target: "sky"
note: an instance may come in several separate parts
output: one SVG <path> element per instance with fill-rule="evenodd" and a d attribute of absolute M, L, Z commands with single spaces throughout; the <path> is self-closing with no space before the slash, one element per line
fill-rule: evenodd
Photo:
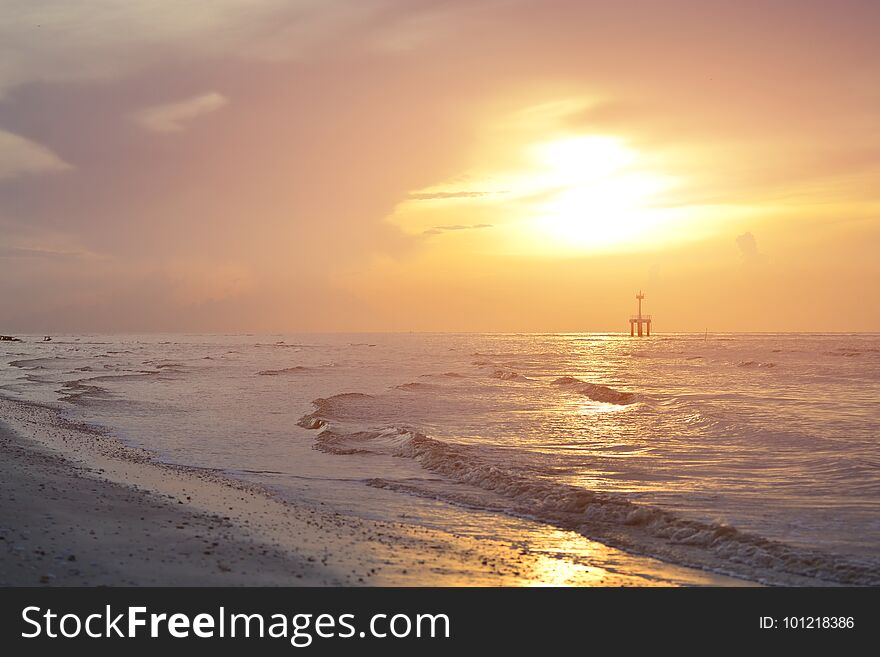
<path fill-rule="evenodd" d="M 626 331 L 641 288 L 656 331 L 879 331 L 880 213 L 880 3 L 868 1 L 552 0 L 120 0 L 5 0 L 0 6 L 0 333 L 28 332 Z"/>

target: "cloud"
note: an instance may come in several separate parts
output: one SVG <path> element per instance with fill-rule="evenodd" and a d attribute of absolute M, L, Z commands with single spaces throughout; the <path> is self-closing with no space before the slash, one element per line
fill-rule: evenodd
<path fill-rule="evenodd" d="M 499 192 L 477 191 L 456 191 L 454 192 L 413 193 L 407 197 L 411 200 L 439 200 L 448 199 L 471 198 L 475 198 L 497 193 Z"/>
<path fill-rule="evenodd" d="M 740 251 L 744 264 L 749 265 L 754 265 L 763 264 L 766 260 L 765 256 L 759 251 L 756 238 L 751 232 L 747 232 L 740 235 L 736 238 L 736 243 Z"/>
<path fill-rule="evenodd" d="M 0 130 L 0 179 L 16 177 L 22 175 L 38 173 L 62 171 L 73 168 L 50 150 L 42 145 L 12 133 Z"/>
<path fill-rule="evenodd" d="M 76 3 L 65 0 L 4 0 L 0 5 L 0 99 L 23 84 L 115 80 L 162 64 L 230 57 L 254 61 L 283 61 L 297 58 L 325 47 L 327 43 L 343 35 L 356 36 L 379 17 L 390 27 L 422 11 L 418 5 L 400 0 L 209 0 L 152 0 L 148 2 L 121 2 L 117 0 L 92 0 Z"/>
<path fill-rule="evenodd" d="M 464 225 L 451 225 L 435 226 L 423 232 L 426 235 L 432 235 L 441 234 L 445 232 L 489 228 L 493 227 L 492 224 L 480 223 L 482 224 Z"/>
<path fill-rule="evenodd" d="M 198 58 L 236 50 L 258 39 L 265 27 L 280 18 L 279 14 L 295 15 L 308 10 L 315 11 L 319 0 L 266 0 L 257 4 L 251 0 L 194 0 L 185 4 L 174 0 L 155 0 L 139 3 L 110 0 L 91 0 L 87 3 L 72 3 L 67 0 L 4 0 L 0 9 L 0 97 L 16 86 L 31 82 L 50 82 L 110 79 L 151 66 L 166 58 L 172 61 L 182 55 Z"/>
<path fill-rule="evenodd" d="M 61 230 L 36 226 L 31 223 L 14 220 L 0 213 L 0 259 L 16 259 L 20 263 L 27 260 L 45 263 L 51 261 L 62 263 L 68 261 L 97 261 L 107 257 L 91 250 L 82 244 L 76 237 Z M 41 188 L 46 186 L 41 184 Z"/>
<path fill-rule="evenodd" d="M 371 40 L 378 49 L 390 52 L 402 52 L 411 51 L 430 43 L 436 43 L 446 38 L 457 35 L 462 25 L 462 19 L 466 19 L 468 14 L 475 14 L 486 9 L 486 3 L 474 2 L 467 3 L 429 2 L 422 7 L 410 12 L 404 12 L 398 20 L 387 21 L 377 29 Z M 492 2 L 487 7 L 492 8 Z"/>
<path fill-rule="evenodd" d="M 228 103 L 228 99 L 219 93 L 211 92 L 178 101 L 145 108 L 135 113 L 132 118 L 144 128 L 155 132 L 166 133 L 184 131 L 185 124 L 198 117 L 218 110 Z"/>
<path fill-rule="evenodd" d="M 0 258 L 30 258 L 53 259 L 76 259 L 84 257 L 84 254 L 77 252 L 54 251 L 50 249 L 11 247 L 0 245 Z"/>

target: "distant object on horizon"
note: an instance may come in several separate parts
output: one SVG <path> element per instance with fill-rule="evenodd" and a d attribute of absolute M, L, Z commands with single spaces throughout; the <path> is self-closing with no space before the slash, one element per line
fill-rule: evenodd
<path fill-rule="evenodd" d="M 13 336 L 5 335 L 0 335 L 0 341 L 11 341 L 18 342 L 22 341 L 20 339 Z"/>
<path fill-rule="evenodd" d="M 637 330 L 637 334 L 640 338 L 644 335 L 651 336 L 651 329 L 652 315 L 643 315 L 641 307 L 642 301 L 645 297 L 644 293 L 641 291 L 635 296 L 638 301 L 638 315 L 632 315 L 629 321 L 630 323 L 630 331 L 631 337 L 636 335 L 636 328 Z M 643 331 L 643 326 L 645 330 Z"/>
<path fill-rule="evenodd" d="M 43 341 L 44 342 L 48 342 L 52 340 L 52 337 L 47 335 L 48 336 L 44 336 Z"/>

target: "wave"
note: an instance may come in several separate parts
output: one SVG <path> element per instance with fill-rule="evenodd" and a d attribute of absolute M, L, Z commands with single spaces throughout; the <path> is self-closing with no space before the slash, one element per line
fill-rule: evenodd
<path fill-rule="evenodd" d="M 471 356 L 481 357 L 471 362 L 472 365 L 479 367 L 493 367 L 492 371 L 489 375 L 490 377 L 504 381 L 521 381 L 525 382 L 534 380 L 509 368 L 499 367 L 497 363 L 487 358 L 486 355 L 479 352 L 474 352 Z"/>
<path fill-rule="evenodd" d="M 143 361 L 141 364 L 156 368 L 158 370 L 165 370 L 182 371 L 187 369 L 186 365 L 179 362 L 168 360 L 152 360 L 148 359 Z"/>
<path fill-rule="evenodd" d="M 362 454 L 375 454 L 382 453 L 373 445 L 366 445 L 378 438 L 387 437 L 397 437 L 404 439 L 407 434 L 399 433 L 395 430 L 374 432 L 370 431 L 365 431 L 346 434 L 333 432 L 325 429 L 316 437 L 316 448 L 325 452 L 339 455 Z"/>
<path fill-rule="evenodd" d="M 880 585 L 880 564 L 797 547 L 738 530 L 730 525 L 686 519 L 666 510 L 634 502 L 620 494 L 598 492 L 534 477 L 481 460 L 478 448 L 441 441 L 409 428 L 387 427 L 381 430 L 342 433 L 326 428 L 316 436 L 315 449 L 338 455 L 381 454 L 414 460 L 427 470 L 466 486 L 455 491 L 421 488 L 411 482 L 371 479 L 369 485 L 527 517 L 575 531 L 618 547 L 687 565 L 769 582 L 784 575 L 850 585 Z M 490 493 L 489 498 L 471 493 L 475 488 Z M 325 400 L 318 400 L 319 409 L 326 410 Z"/>
<path fill-rule="evenodd" d="M 98 382 L 133 380 L 144 380 L 163 375 L 165 373 L 161 370 L 139 370 L 135 371 L 124 371 L 114 374 L 104 374 L 84 379 L 78 381 L 91 383 Z"/>
<path fill-rule="evenodd" d="M 57 356 L 55 357 L 41 357 L 25 359 L 15 360 L 9 362 L 9 366 L 24 369 L 47 369 L 47 365 L 60 358 Z"/>
<path fill-rule="evenodd" d="M 396 389 L 410 392 L 429 391 L 437 390 L 437 385 L 421 382 L 412 382 L 408 383 L 402 384 L 393 387 Z"/>
<path fill-rule="evenodd" d="M 576 391 L 578 393 L 588 397 L 595 401 L 620 405 L 628 405 L 638 400 L 634 393 L 617 390 L 604 385 L 591 383 L 569 376 L 557 378 L 553 381 L 553 385 Z"/>
<path fill-rule="evenodd" d="M 327 421 L 310 414 L 302 417 L 297 423 L 297 425 L 310 430 L 322 428 L 327 425 Z"/>
<path fill-rule="evenodd" d="M 64 383 L 59 391 L 59 401 L 75 404 L 84 404 L 90 400 L 100 399 L 109 397 L 110 395 L 108 390 L 99 386 L 87 383 L 88 379 L 84 380 L 77 380 Z"/>
<path fill-rule="evenodd" d="M 373 396 L 362 393 L 342 393 L 326 398 L 320 398 L 313 401 L 316 410 L 301 417 L 297 424 L 303 427 L 311 429 L 326 426 L 328 417 L 336 419 L 344 416 L 352 410 L 352 405 L 373 400 Z"/>
<path fill-rule="evenodd" d="M 492 372 L 491 377 L 505 381 L 533 381 L 530 378 L 511 370 L 496 369 Z"/>
<path fill-rule="evenodd" d="M 451 378 L 464 378 L 464 375 L 456 372 L 451 371 L 438 374 L 426 374 L 420 375 L 420 378 L 436 378 L 440 377 Z"/>
<path fill-rule="evenodd" d="M 740 361 L 736 366 L 743 368 L 763 368 L 761 369 L 773 368 L 777 366 L 777 364 L 773 362 L 764 362 L 758 361 L 751 360 L 747 361 Z"/>
<path fill-rule="evenodd" d="M 263 376 L 275 376 L 289 374 L 294 374 L 307 372 L 311 370 L 311 368 L 303 366 L 294 366 L 286 368 L 274 370 L 264 370 L 257 372 L 258 375 Z"/>

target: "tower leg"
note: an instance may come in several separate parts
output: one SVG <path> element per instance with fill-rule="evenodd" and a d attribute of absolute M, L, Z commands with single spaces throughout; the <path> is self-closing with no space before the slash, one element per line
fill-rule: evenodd
<path fill-rule="evenodd" d="M 641 337 L 643 336 L 643 327 L 641 319 L 637 322 L 638 326 L 638 336 Z"/>
<path fill-rule="evenodd" d="M 631 330 L 630 334 L 632 338 L 634 335 L 634 323 L 631 319 L 630 322 L 630 326 Z"/>
<path fill-rule="evenodd" d="M 651 324 L 650 319 L 647 323 L 647 336 L 650 336 L 651 334 Z"/>

